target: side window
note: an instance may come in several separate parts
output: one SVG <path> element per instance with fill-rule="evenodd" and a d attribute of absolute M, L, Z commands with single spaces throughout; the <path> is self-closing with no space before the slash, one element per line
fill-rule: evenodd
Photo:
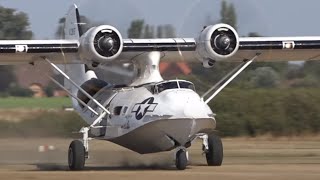
<path fill-rule="evenodd" d="M 163 84 L 159 84 L 158 87 L 158 92 L 160 93 L 165 90 L 165 88 Z"/>
<path fill-rule="evenodd" d="M 122 106 L 118 106 L 114 108 L 113 113 L 115 116 L 119 116 L 121 114 Z"/>
<path fill-rule="evenodd" d="M 128 109 L 127 105 L 126 107 L 123 108 L 123 110 L 122 114 L 125 115 Z"/>

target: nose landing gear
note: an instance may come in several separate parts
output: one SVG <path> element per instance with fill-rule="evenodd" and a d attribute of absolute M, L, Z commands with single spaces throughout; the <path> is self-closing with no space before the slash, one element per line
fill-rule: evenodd
<path fill-rule="evenodd" d="M 188 150 L 187 152 L 186 148 L 182 147 L 183 148 L 178 148 L 175 155 L 175 164 L 177 169 L 180 170 L 185 170 L 188 164 Z"/>

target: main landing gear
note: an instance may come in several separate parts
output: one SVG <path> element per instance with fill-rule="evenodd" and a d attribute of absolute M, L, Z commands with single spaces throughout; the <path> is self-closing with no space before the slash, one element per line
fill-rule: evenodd
<path fill-rule="evenodd" d="M 203 152 L 206 156 L 206 158 L 208 166 L 221 166 L 223 161 L 223 147 L 221 139 L 219 136 L 212 134 L 209 135 L 205 134 L 199 137 L 203 140 L 203 148 L 202 146 Z"/>
<path fill-rule="evenodd" d="M 68 163 L 70 170 L 83 170 L 85 165 L 85 149 L 83 145 L 82 141 L 78 140 L 73 140 L 75 141 L 72 141 L 69 147 L 68 154 Z"/>
<path fill-rule="evenodd" d="M 85 165 L 85 161 L 89 158 L 88 154 L 89 150 L 89 140 L 91 140 L 92 139 L 88 137 L 88 134 L 89 128 L 84 127 L 80 131 L 83 135 L 83 139 L 81 140 L 76 140 L 72 141 L 69 147 L 68 154 L 68 161 L 69 169 L 73 171 L 79 171 L 84 169 Z"/>
<path fill-rule="evenodd" d="M 209 134 L 200 134 L 196 137 L 202 139 L 202 147 L 203 153 L 206 157 L 206 159 L 208 166 L 221 166 L 223 161 L 223 145 L 220 137 L 216 135 L 212 134 L 208 135 Z M 184 147 L 178 147 L 175 153 L 175 164 L 177 169 L 180 170 L 185 170 L 188 164 L 189 157 L 187 149 Z"/>

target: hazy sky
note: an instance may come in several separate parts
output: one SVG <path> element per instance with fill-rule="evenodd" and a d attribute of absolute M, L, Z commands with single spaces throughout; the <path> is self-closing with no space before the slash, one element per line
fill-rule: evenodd
<path fill-rule="evenodd" d="M 179 36 L 192 37 L 196 36 L 210 15 L 212 21 L 217 21 L 219 17 L 220 6 L 221 0 L 112 0 L 114 1 L 106 0 L 0 0 L 0 5 L 7 7 L 14 8 L 25 12 L 29 15 L 31 24 L 31 29 L 35 34 L 35 39 L 40 39 L 53 38 L 57 26 L 58 18 L 64 16 L 70 5 L 74 3 L 79 5 L 80 13 L 87 16 L 95 21 L 107 23 L 116 27 L 126 36 L 126 30 L 133 19 L 141 18 L 145 19 L 147 23 L 154 25 L 161 24 L 172 24 L 176 27 Z M 270 36 L 320 35 L 319 9 L 320 5 L 320 0 L 306 0 L 308 1 L 294 0 L 229 0 L 234 3 L 239 17 L 238 21 L 239 35 L 245 35 L 249 32 L 258 32 L 263 35 Z"/>

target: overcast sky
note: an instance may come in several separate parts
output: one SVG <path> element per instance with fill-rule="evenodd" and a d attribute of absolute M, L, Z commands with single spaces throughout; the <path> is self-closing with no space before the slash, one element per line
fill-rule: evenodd
<path fill-rule="evenodd" d="M 172 24 L 176 27 L 179 36 L 190 37 L 196 36 L 210 15 L 212 20 L 217 21 L 219 17 L 220 6 L 221 0 L 0 0 L 0 5 L 7 7 L 14 8 L 27 13 L 29 16 L 31 24 L 31 29 L 34 33 L 36 39 L 52 39 L 57 26 L 58 19 L 66 14 L 66 12 L 71 4 L 76 3 L 79 7 L 80 13 L 95 21 L 106 23 L 117 27 L 126 37 L 126 31 L 132 19 L 142 18 L 149 24 L 155 25 L 160 24 Z M 263 35 L 270 36 L 287 36 L 320 35 L 320 27 L 319 14 L 320 0 L 306 0 L 308 1 L 297 0 L 229 0 L 234 3 L 237 11 L 239 32 L 240 35 L 245 35 L 249 32 L 258 32 Z"/>

